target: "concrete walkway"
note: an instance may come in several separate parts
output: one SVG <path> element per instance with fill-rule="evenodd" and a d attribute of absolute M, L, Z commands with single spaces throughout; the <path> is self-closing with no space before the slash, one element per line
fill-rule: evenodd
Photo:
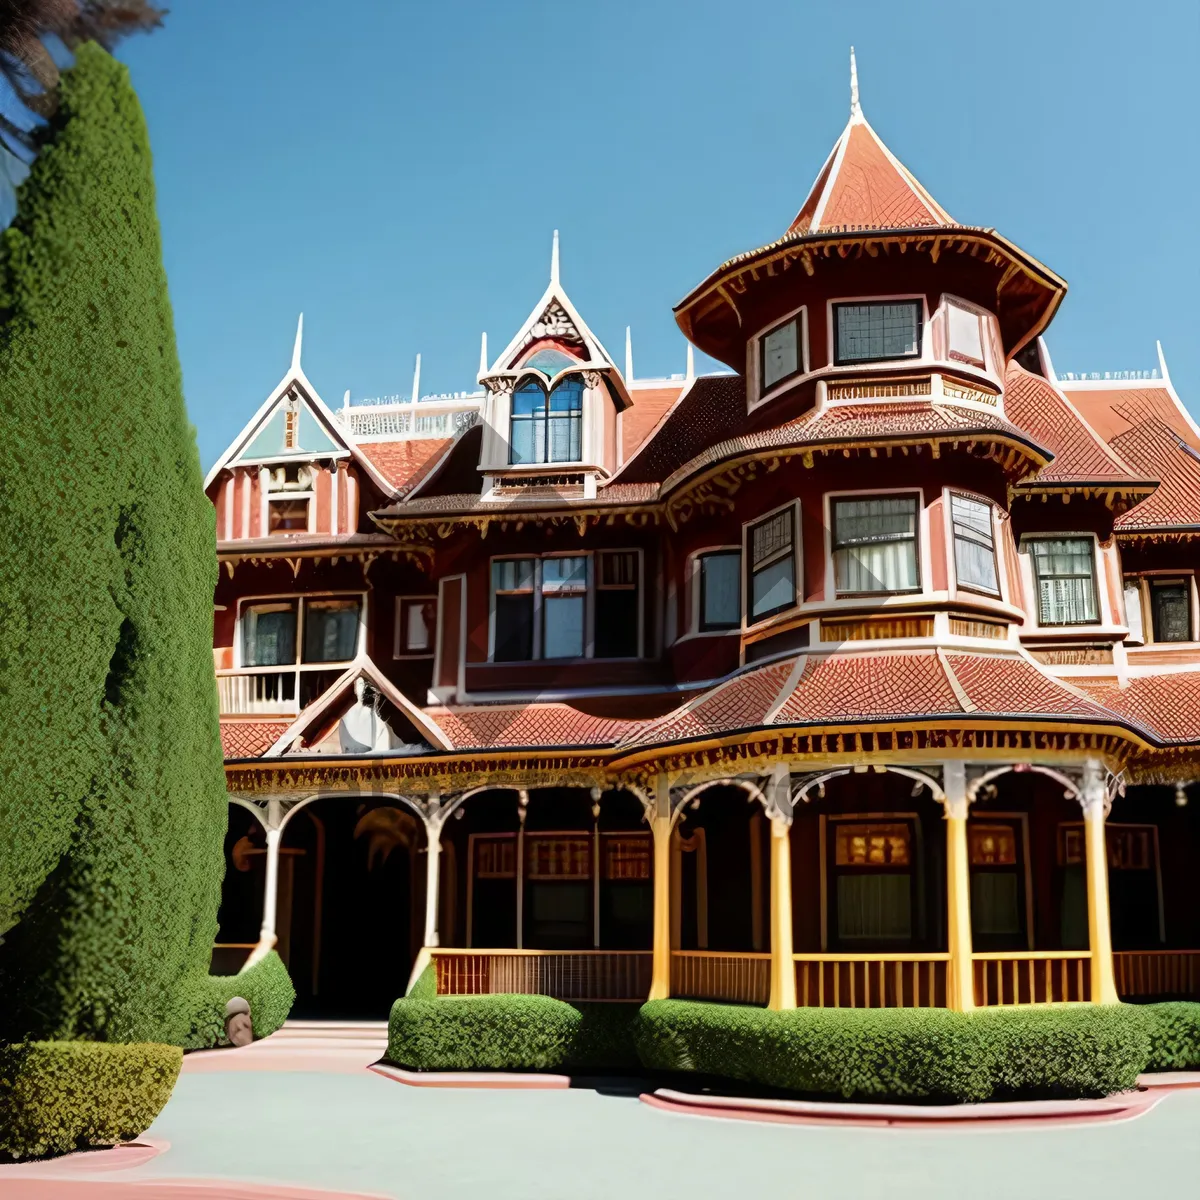
<path fill-rule="evenodd" d="M 170 1147 L 143 1164 L 105 1171 L 81 1162 L 71 1177 L 122 1185 L 133 1200 L 186 1194 L 152 1187 L 155 1180 L 192 1181 L 187 1195 L 270 1196 L 385 1196 L 403 1200 L 613 1200 L 703 1200 L 756 1195 L 915 1198 L 968 1197 L 972 1200 L 1064 1200 L 1082 1194 L 1093 1200 L 1129 1200 L 1130 1195 L 1192 1196 L 1200 1168 L 1200 1088 L 1168 1093 L 1155 1108 L 1122 1123 L 1031 1128 L 871 1129 L 760 1124 L 658 1111 L 630 1095 L 605 1095 L 592 1090 L 510 1091 L 413 1088 L 361 1068 L 342 1070 L 217 1069 L 215 1065 L 184 1070 L 171 1101 L 149 1134 Z M 11 1190 L 19 1181 L 0 1168 L 0 1198 L 78 1194 Z M 293 1029 L 269 1051 L 266 1043 L 254 1051 L 263 1058 L 293 1053 L 287 1042 L 309 1034 Z M 223 1193 L 193 1191 L 201 1181 L 241 1180 Z M 246 1051 L 228 1052 L 229 1065 Z"/>

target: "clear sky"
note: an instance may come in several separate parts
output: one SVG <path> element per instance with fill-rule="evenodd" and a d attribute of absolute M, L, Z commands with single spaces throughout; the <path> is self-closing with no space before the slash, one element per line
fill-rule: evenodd
<path fill-rule="evenodd" d="M 683 371 L 686 351 L 670 307 L 724 259 L 782 234 L 848 117 L 848 46 L 856 45 L 864 111 L 879 134 L 958 221 L 994 226 L 1069 280 L 1070 291 L 1047 339 L 1058 371 L 1150 369 L 1160 337 L 1177 390 L 1200 414 L 1200 240 L 1197 236 L 1200 5 L 1193 0 L 1006 0 L 1002 3 L 763 0 L 433 0 L 171 0 L 165 29 L 122 46 L 147 114 L 155 157 L 159 208 L 187 396 L 205 468 L 214 461 L 287 369 L 298 311 L 305 311 L 304 368 L 328 404 L 410 391 L 414 354 L 423 354 L 422 392 L 473 389 L 482 329 L 499 350 L 525 317 L 547 282 L 551 230 L 561 229 L 563 282 L 582 314 L 620 362 L 626 324 L 633 326 L 636 376 Z"/>

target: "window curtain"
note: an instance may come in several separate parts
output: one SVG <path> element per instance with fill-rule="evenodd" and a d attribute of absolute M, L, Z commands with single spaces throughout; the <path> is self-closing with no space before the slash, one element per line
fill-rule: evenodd
<path fill-rule="evenodd" d="M 1033 563 L 1038 585 L 1040 621 L 1041 625 L 1068 625 L 1094 623 L 1098 618 L 1091 539 L 1036 540 L 1031 545 Z"/>
<path fill-rule="evenodd" d="M 840 939 L 905 940 L 912 938 L 911 883 L 909 874 L 882 873 L 842 874 L 837 879 L 838 933 Z"/>
<path fill-rule="evenodd" d="M 841 501 L 835 502 L 835 581 L 838 592 L 893 592 L 919 589 L 916 544 L 916 500 L 911 497 L 873 500 Z"/>
<path fill-rule="evenodd" d="M 269 666 L 292 665 L 296 660 L 296 610 L 292 605 L 285 608 L 257 609 L 251 608 L 244 615 L 242 623 L 243 648 L 242 658 L 244 666 Z"/>

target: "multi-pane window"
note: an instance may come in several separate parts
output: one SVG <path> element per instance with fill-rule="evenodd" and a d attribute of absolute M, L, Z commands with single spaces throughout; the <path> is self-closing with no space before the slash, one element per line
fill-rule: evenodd
<path fill-rule="evenodd" d="M 741 551 L 727 550 L 700 555 L 698 561 L 699 585 L 699 631 L 727 630 L 738 627 L 741 622 Z"/>
<path fill-rule="evenodd" d="M 1189 586 L 1185 580 L 1177 579 L 1164 580 L 1152 579 L 1150 583 L 1150 594 L 1154 642 L 1187 642 L 1191 640 L 1191 602 Z"/>
<path fill-rule="evenodd" d="M 782 381 L 800 373 L 802 369 L 801 318 L 797 315 L 765 333 L 760 340 L 760 366 L 762 390 L 766 391 Z"/>
<path fill-rule="evenodd" d="M 330 599 L 298 599 L 249 605 L 241 613 L 241 660 L 244 667 L 294 665 L 297 661 L 297 636 L 301 618 L 303 622 L 302 654 L 299 661 L 304 665 L 351 661 L 355 656 L 359 640 L 361 605 L 360 597 Z"/>
<path fill-rule="evenodd" d="M 583 382 L 579 376 L 567 376 L 548 394 L 540 382 L 530 378 L 513 392 L 511 413 L 510 462 L 514 464 L 578 462 L 582 455 Z"/>
<path fill-rule="evenodd" d="M 256 605 L 246 608 L 242 615 L 242 664 L 247 667 L 289 665 L 296 662 L 296 637 L 299 601 L 293 600 L 286 602 Z"/>
<path fill-rule="evenodd" d="M 838 593 L 859 594 L 919 591 L 917 540 L 918 501 L 915 496 L 834 500 L 833 508 L 833 549 L 836 589 Z"/>
<path fill-rule="evenodd" d="M 492 661 L 528 661 L 538 659 L 569 659 L 591 656 L 607 658 L 637 657 L 640 653 L 640 555 L 635 551 L 601 551 L 594 556 L 576 555 L 494 560 L 492 566 L 492 590 L 494 621 Z M 594 611 L 594 635 L 589 646 L 589 610 Z"/>
<path fill-rule="evenodd" d="M 640 603 L 639 556 L 636 551 L 605 551 L 597 555 L 595 630 L 595 656 L 601 658 L 620 658 L 635 657 L 639 654 L 640 632 Z"/>
<path fill-rule="evenodd" d="M 833 836 L 834 848 L 832 867 L 836 938 L 840 942 L 860 945 L 870 942 L 892 943 L 911 939 L 913 935 L 913 827 L 907 820 L 881 823 L 835 823 Z"/>
<path fill-rule="evenodd" d="M 999 596 L 999 589 L 993 531 L 991 504 L 953 493 L 950 498 L 956 575 L 959 586 Z"/>
<path fill-rule="evenodd" d="M 748 592 L 750 619 L 755 621 L 792 607 L 796 600 L 795 509 L 790 506 L 751 526 L 748 534 L 749 581 Z"/>
<path fill-rule="evenodd" d="M 542 657 L 549 659 L 583 657 L 584 649 L 588 576 L 588 560 L 586 556 L 564 556 L 541 559 Z"/>
<path fill-rule="evenodd" d="M 1043 626 L 1095 624 L 1099 619 L 1094 562 L 1094 545 L 1091 538 L 1046 538 L 1030 541 L 1029 546 L 1038 600 L 1039 624 Z"/>
<path fill-rule="evenodd" d="M 922 308 L 920 300 L 907 301 L 884 301 L 835 305 L 835 364 L 840 365 L 920 357 L 921 351 Z"/>

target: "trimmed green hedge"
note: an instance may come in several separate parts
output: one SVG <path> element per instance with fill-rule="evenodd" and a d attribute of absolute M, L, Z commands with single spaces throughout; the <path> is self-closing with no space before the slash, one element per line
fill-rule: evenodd
<path fill-rule="evenodd" d="M 178 1047 L 147 1043 L 46 1042 L 0 1047 L 0 1159 L 58 1154 L 94 1146 L 109 1146 L 136 1136 L 150 1126 L 168 1101 L 180 1068 L 182 1052 Z"/>
<path fill-rule="evenodd" d="M 265 1037 L 277 1030 L 288 1016 L 295 999 L 294 987 L 283 961 L 275 951 L 270 951 L 264 958 L 251 967 L 233 976 L 209 976 L 198 985 L 192 1028 L 183 1044 L 186 1050 L 213 1047 L 225 1042 L 225 1005 L 233 996 L 241 996 L 249 1002 L 255 1039 Z"/>
<path fill-rule="evenodd" d="M 867 1098 L 949 1099 L 973 1101 L 1014 1096 L 1099 1096 L 1133 1087 L 1150 1056 L 1152 1017 L 1132 1006 L 989 1010 L 966 1014 L 934 1009 L 798 1009 L 785 1012 L 668 1000 L 649 1003 L 642 1008 L 638 1047 L 645 1065 L 660 1069 L 697 1071 L 800 1092 Z"/>
<path fill-rule="evenodd" d="M 1164 1002 L 1145 1006 L 1152 1018 L 1151 1052 L 1146 1071 L 1193 1070 L 1200 1069 L 1200 1002 Z"/>
<path fill-rule="evenodd" d="M 599 1004 L 575 1006 L 541 996 L 434 997 L 432 972 L 425 973 L 409 997 L 395 1002 L 389 1026 L 389 1060 L 417 1070 L 627 1070 L 642 1067 L 670 1072 L 692 1072 L 796 1092 L 849 1098 L 977 1101 L 1013 1098 L 1102 1096 L 1134 1087 L 1141 1071 L 1200 1068 L 1200 1003 L 993 1009 L 964 1014 L 941 1009 L 798 1009 L 779 1013 L 759 1008 L 670 1000 L 643 1005 Z"/>

